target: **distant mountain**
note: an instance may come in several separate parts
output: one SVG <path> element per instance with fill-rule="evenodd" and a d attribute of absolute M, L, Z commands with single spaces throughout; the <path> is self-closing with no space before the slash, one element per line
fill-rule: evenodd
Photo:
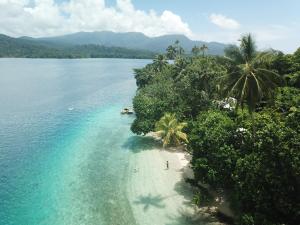
<path fill-rule="evenodd" d="M 187 51 L 185 52 L 190 52 L 194 45 L 199 45 L 206 44 L 208 47 L 208 54 L 217 55 L 223 55 L 226 45 L 221 43 L 213 42 L 194 41 L 190 39 L 183 35 L 167 35 L 156 37 L 148 37 L 141 33 L 134 32 L 122 33 L 118 33 L 107 31 L 103 31 L 99 32 L 82 32 L 65 35 L 61 36 L 53 37 L 40 38 L 34 39 L 30 38 L 30 40 L 34 40 L 41 41 L 48 43 L 70 45 L 79 45 L 90 44 L 101 45 L 111 47 L 122 47 L 132 49 L 138 49 L 151 51 L 163 53 L 169 45 L 174 43 L 176 40 L 180 40 L 180 45 Z M 24 37 L 21 39 L 29 39 Z"/>
<path fill-rule="evenodd" d="M 0 58 L 7 57 L 34 58 L 153 58 L 156 53 L 145 50 L 140 50 L 130 49 L 118 47 L 112 47 L 100 45 L 89 44 L 77 45 L 69 44 L 57 43 L 49 41 L 35 39 L 30 37 L 14 38 L 4 35 L 0 35 Z"/>
<path fill-rule="evenodd" d="M 221 43 L 196 41 L 191 40 L 183 35 L 167 35 L 156 37 L 148 37 L 141 33 L 132 32 L 126 33 L 117 33 L 106 31 L 100 32 L 82 32 L 54 37 L 37 38 L 25 37 L 15 38 L 0 34 L 0 57 L 19 57 L 42 58 L 98 58 L 102 57 L 106 58 L 110 58 L 114 57 L 119 58 L 153 58 L 155 54 L 165 52 L 167 47 L 172 44 L 177 40 L 179 41 L 181 46 L 185 49 L 186 53 L 189 54 L 193 46 L 204 44 L 208 46 L 208 54 L 215 55 L 223 55 L 226 45 Z"/>

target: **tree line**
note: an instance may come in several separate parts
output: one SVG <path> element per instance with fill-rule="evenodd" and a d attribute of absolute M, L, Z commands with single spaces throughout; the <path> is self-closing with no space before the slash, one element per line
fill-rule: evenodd
<path fill-rule="evenodd" d="M 138 89 L 133 101 L 136 117 L 130 129 L 137 134 L 145 134 L 151 131 L 157 131 L 162 138 L 164 146 L 177 145 L 181 143 L 186 143 L 187 149 L 192 155 L 192 166 L 195 176 L 194 184 L 199 187 L 199 192 L 195 193 L 196 204 L 206 204 L 211 200 L 207 195 L 201 184 L 205 184 L 221 193 L 225 193 L 236 215 L 234 219 L 235 224 L 247 225 L 272 224 L 297 224 L 300 220 L 300 89 L 300 48 L 293 54 L 284 54 L 276 50 L 258 51 L 255 42 L 250 33 L 241 37 L 239 46 L 229 46 L 225 51 L 225 56 L 205 56 L 206 46 L 195 46 L 189 57 L 183 51 L 178 41 L 168 47 L 165 54 L 156 56 L 152 63 L 141 69 L 135 69 L 135 76 Z M 175 59 L 169 63 L 168 59 Z"/>

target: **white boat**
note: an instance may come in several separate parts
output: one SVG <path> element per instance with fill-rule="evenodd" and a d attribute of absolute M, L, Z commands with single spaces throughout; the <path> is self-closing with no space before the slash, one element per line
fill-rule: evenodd
<path fill-rule="evenodd" d="M 128 108 L 124 108 L 121 112 L 121 114 L 133 114 L 134 112 L 132 109 Z"/>

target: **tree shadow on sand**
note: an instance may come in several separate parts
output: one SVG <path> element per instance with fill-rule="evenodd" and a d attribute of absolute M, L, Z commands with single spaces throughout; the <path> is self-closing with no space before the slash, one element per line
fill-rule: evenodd
<path fill-rule="evenodd" d="M 182 179 L 175 184 L 174 189 L 178 194 L 184 197 L 184 201 L 183 204 L 188 207 L 193 207 L 194 205 L 194 203 L 192 201 L 196 190 L 195 189 L 192 185 L 187 182 L 186 181 L 183 177 Z"/>
<path fill-rule="evenodd" d="M 146 196 L 140 195 L 134 203 L 135 204 L 144 205 L 143 210 L 146 211 L 151 207 L 160 208 L 165 208 L 165 204 L 164 204 L 161 202 L 165 199 L 160 195 L 152 196 L 153 195 L 149 194 Z"/>
<path fill-rule="evenodd" d="M 169 219 L 173 222 L 165 225 L 196 225 L 223 224 L 230 224 L 233 222 L 227 218 L 222 218 L 216 213 L 215 209 L 214 198 L 209 194 L 205 188 L 197 186 L 193 183 L 195 181 L 191 179 L 186 179 L 182 177 L 180 181 L 175 184 L 174 190 L 180 195 L 184 197 L 184 200 L 181 208 L 179 208 L 177 215 L 168 215 Z M 193 200 L 195 194 L 200 195 L 201 197 L 201 201 L 200 203 L 197 208 Z M 218 223 L 222 221 L 224 223 Z"/>
<path fill-rule="evenodd" d="M 129 138 L 128 138 L 124 144 L 123 143 L 122 147 L 131 151 L 134 153 L 138 153 L 142 151 L 155 149 L 160 148 L 161 148 L 161 144 L 157 141 L 152 138 L 153 137 L 137 136 L 133 136 Z"/>

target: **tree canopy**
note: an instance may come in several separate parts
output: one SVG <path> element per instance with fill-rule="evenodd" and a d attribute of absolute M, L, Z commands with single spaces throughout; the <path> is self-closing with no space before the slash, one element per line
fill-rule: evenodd
<path fill-rule="evenodd" d="M 293 225 L 300 221 L 300 124 L 300 92 L 299 85 L 300 63 L 300 48 L 293 54 L 285 54 L 272 50 L 261 52 L 256 49 L 255 41 L 251 35 L 241 36 L 240 46 L 230 46 L 225 52 L 225 57 L 215 56 L 204 56 L 196 46 L 191 57 L 176 53 L 180 47 L 178 42 L 168 48 L 168 54 L 173 54 L 174 63 L 168 63 L 162 56 L 158 56 L 153 63 L 135 71 L 138 89 L 133 101 L 136 117 L 131 128 L 134 133 L 145 134 L 151 131 L 160 131 L 165 139 L 168 133 L 182 121 L 187 125 L 184 129 L 186 136 L 181 134 L 177 137 L 187 137 L 188 142 L 187 147 L 192 156 L 192 166 L 195 176 L 194 184 L 204 183 L 219 191 L 226 192 L 232 207 L 236 215 L 235 224 L 249 225 L 272 224 L 276 225 L 283 224 Z M 232 103 L 242 107 L 231 107 L 230 99 L 237 99 Z M 245 107 L 250 110 L 241 110 Z M 180 130 L 184 127 L 179 125 Z"/>

